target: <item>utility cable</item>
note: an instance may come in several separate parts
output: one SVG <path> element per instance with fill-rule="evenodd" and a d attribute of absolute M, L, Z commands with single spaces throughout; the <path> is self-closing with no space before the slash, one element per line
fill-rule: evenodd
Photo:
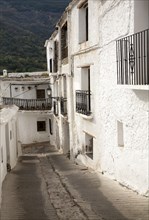
<path fill-rule="evenodd" d="M 27 92 L 28 92 L 36 88 L 29 89 L 13 97 L 12 98 L 15 98 Z M 44 84 L 44 82 L 45 82 L 51 79 L 50 79 L 52 76 L 49 78 L 41 82 L 41 83 L 35 83 L 34 85 L 37 85 L 38 86 Z M 53 83 L 49 83 L 50 85 L 53 85 L 57 79 L 55 79 L 55 81 Z M 8 87 L 4 91 L 7 89 L 7 90 L 11 83 L 9 83 Z M 3 103 L 3 101 L 0 102 L 0 104 Z M 1 98 L 3 97 L 1 96 Z M 2 95 L 3 95 L 3 92 Z M 10 97 L 11 98 L 11 97 Z"/>

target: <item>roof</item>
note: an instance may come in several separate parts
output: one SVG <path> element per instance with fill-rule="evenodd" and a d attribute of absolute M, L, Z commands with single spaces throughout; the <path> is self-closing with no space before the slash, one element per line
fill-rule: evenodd
<path fill-rule="evenodd" d="M 49 77 L 49 73 L 47 72 L 26 72 L 24 73 L 8 73 L 8 75 L 6 76 L 1 76 L 0 79 L 2 81 L 19 81 L 23 82 L 21 81 L 25 82 L 30 81 L 28 82 L 35 81 L 35 82 L 39 81 L 51 79 Z"/>

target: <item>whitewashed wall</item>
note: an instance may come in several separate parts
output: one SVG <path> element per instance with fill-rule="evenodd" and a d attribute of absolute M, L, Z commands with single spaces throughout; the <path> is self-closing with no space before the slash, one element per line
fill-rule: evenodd
<path fill-rule="evenodd" d="M 89 22 L 89 41 L 79 44 L 79 22 L 82 22 L 81 18 L 79 21 L 79 10 L 77 7 L 77 5 L 73 7 L 73 8 L 70 13 L 69 30 L 70 30 L 69 41 L 70 45 L 69 50 L 71 50 L 71 55 L 74 54 L 80 50 L 85 50 L 87 46 L 88 47 L 92 47 L 97 45 L 99 41 L 98 33 L 99 27 L 98 28 L 99 10 L 99 5 L 100 1 L 94 1 L 90 0 L 88 1 L 89 9 L 89 17 L 91 18 Z M 83 28 L 81 24 L 80 27 L 82 27 Z M 80 29 L 81 31 L 81 28 Z"/>
<path fill-rule="evenodd" d="M 48 98 L 47 92 L 46 91 L 48 87 L 48 84 L 43 84 L 43 82 L 46 83 L 44 78 L 42 82 L 42 80 L 38 82 L 34 81 L 33 80 L 31 85 L 31 82 L 29 81 L 30 82 L 25 82 L 11 81 L 12 84 L 16 84 L 15 85 L 11 85 L 11 93 L 10 92 L 10 81 L 1 81 L 1 92 L 0 96 L 3 97 L 10 97 L 10 96 L 12 93 L 12 98 L 25 99 L 35 99 L 37 98 L 36 91 L 38 89 L 44 89 L 45 91 L 45 98 Z M 38 83 L 42 85 L 36 85 L 38 86 L 33 85 Z M 23 85 L 19 85 L 19 83 L 21 84 Z"/>
<path fill-rule="evenodd" d="M 78 10 L 76 5 L 72 10 L 71 15 L 70 46 L 71 55 L 75 55 L 73 58 L 74 61 L 71 67 L 74 74 L 72 95 L 74 99 L 74 112 L 75 110 L 75 90 L 80 89 L 81 71 L 80 66 L 89 64 L 91 68 L 91 94 L 93 119 L 82 117 L 79 113 L 69 114 L 71 127 L 70 136 L 71 151 L 75 156 L 77 152 L 83 149 L 85 137 L 85 132 L 94 137 L 93 161 L 84 154 L 78 156 L 78 159 L 82 161 L 86 166 L 89 166 L 120 182 L 124 185 L 142 194 L 147 195 L 148 191 L 148 143 L 149 108 L 148 91 L 142 91 L 138 90 L 126 89 L 117 86 L 116 51 L 116 40 L 135 32 L 137 26 L 137 31 L 141 31 L 145 28 L 141 25 L 141 19 L 146 21 L 148 11 L 140 17 L 139 27 L 137 25 L 136 14 L 139 9 L 138 6 L 142 8 L 146 7 L 146 1 L 138 1 L 137 5 L 135 1 L 116 1 L 89 1 L 89 7 L 92 8 L 92 13 L 90 13 L 90 20 L 89 27 L 90 29 L 89 42 L 81 45 L 77 45 L 78 27 Z M 124 131 L 124 147 L 119 147 L 117 138 L 117 121 L 122 122 Z M 98 48 L 89 49 L 89 45 L 96 45 L 98 42 Z M 69 99 L 69 110 L 72 103 Z M 76 54 L 80 50 L 81 54 Z M 94 35 L 96 31 L 97 36 Z M 86 47 L 86 50 L 82 50 Z M 98 35 L 98 40 L 96 39 Z"/>
<path fill-rule="evenodd" d="M 53 130 L 53 134 L 51 135 L 50 136 L 50 140 L 51 144 L 55 145 L 57 148 L 58 149 L 64 153 L 67 153 L 69 150 L 69 125 L 67 119 L 67 117 L 63 117 L 63 115 L 61 115 L 60 100 L 58 102 L 58 116 L 53 115 L 53 117 L 51 117 Z M 55 97 L 63 97 L 64 93 L 67 93 L 65 92 L 66 90 L 69 94 L 69 90 L 63 86 L 63 79 L 62 75 L 64 75 L 67 77 L 69 73 L 69 64 L 63 64 L 60 59 L 59 61 L 58 64 L 58 69 L 57 73 L 49 73 L 50 77 L 51 75 L 50 84 L 51 82 L 52 96 Z M 60 37 L 61 36 L 60 33 L 61 28 L 59 27 L 57 34 L 54 33 L 50 38 L 51 39 L 47 40 L 45 46 L 46 46 L 47 62 L 47 70 L 50 72 L 49 60 L 54 58 L 54 41 L 58 41 L 59 49 L 60 49 L 61 46 L 60 43 L 61 42 Z M 59 56 L 60 58 L 61 54 L 60 50 L 59 51 Z M 67 82 L 66 85 L 67 87 Z"/>
<path fill-rule="evenodd" d="M 98 91 L 98 112 L 100 112 L 98 119 L 101 129 L 98 134 L 100 144 L 96 154 L 101 156 L 96 157 L 96 164 L 99 164 L 99 168 L 108 175 L 125 185 L 143 194 L 147 194 L 148 192 L 148 150 L 148 127 L 149 123 L 148 112 L 149 108 L 148 91 L 125 89 L 122 87 L 118 87 L 116 83 L 116 54 L 115 43 L 116 39 L 134 33 L 136 25 L 136 20 L 134 20 L 134 15 L 136 12 L 136 1 L 122 1 L 118 4 L 114 6 L 114 0 L 109 9 L 108 3 L 105 3 L 103 13 L 102 11 L 100 22 L 101 38 L 98 71 L 99 69 L 99 79 L 98 84 L 100 89 Z M 117 127 L 117 120 L 123 123 L 124 137 L 124 147 L 118 147 L 117 134 L 118 136 Z M 144 26 L 142 26 L 136 31 L 140 31 L 144 30 Z M 143 1 L 139 1 L 140 5 L 147 4 Z M 140 17 L 140 20 L 145 18 Z"/>
<path fill-rule="evenodd" d="M 58 41 L 59 43 L 59 33 L 57 32 L 58 33 L 53 35 L 56 35 L 52 37 L 48 40 L 47 40 L 45 44 L 46 50 L 47 65 L 47 70 L 50 75 L 50 59 L 54 59 L 54 48 L 55 50 L 54 45 L 54 41 Z"/>
<path fill-rule="evenodd" d="M 9 107 L 5 107 L 0 110 L 0 204 L 1 202 L 1 193 L 2 183 L 7 173 L 7 163 L 9 163 L 12 169 L 16 164 L 18 156 L 18 152 L 17 133 L 16 127 L 17 119 L 17 113 L 18 109 L 16 106 L 13 106 Z M 9 162 L 8 160 L 7 162 L 8 154 L 10 159 Z"/>
<path fill-rule="evenodd" d="M 0 124 L 0 141 L 1 139 L 0 144 L 0 204 L 1 206 L 1 202 L 2 188 L 2 184 L 5 177 L 7 173 L 7 162 L 6 147 L 5 132 L 5 125 Z"/>
<path fill-rule="evenodd" d="M 69 56 L 68 58 L 69 64 L 65 65 L 61 65 L 61 60 L 59 63 L 59 69 L 58 73 L 67 75 L 67 80 L 68 120 L 69 126 L 69 131 L 65 127 L 64 119 L 59 113 L 59 117 L 53 117 L 53 125 L 55 132 L 51 138 L 53 144 L 60 146 L 63 150 L 63 144 L 67 141 L 65 137 L 66 133 L 69 132 L 69 142 L 72 159 L 81 152 L 77 158 L 81 162 L 90 167 L 103 173 L 111 178 L 115 179 L 124 185 L 147 196 L 148 190 L 148 134 L 147 135 L 149 120 L 148 115 L 149 111 L 148 107 L 149 103 L 147 90 L 137 90 L 129 88 L 123 88 L 117 85 L 116 52 L 116 40 L 142 30 L 149 28 L 148 18 L 149 10 L 149 2 L 138 0 L 123 1 L 119 0 L 96 1 L 88 0 L 89 12 L 89 40 L 83 43 L 79 43 L 79 21 L 79 10 L 76 3 L 68 13 L 68 30 Z M 75 109 L 76 108 L 75 91 L 81 88 L 81 67 L 90 66 L 91 74 L 91 109 L 92 113 L 90 118 L 77 113 Z M 85 142 L 85 134 L 93 135 L 93 160 L 86 156 L 84 152 Z M 123 126 L 123 132 L 124 146 L 119 148 L 118 144 L 118 122 L 121 122 Z M 61 90 L 61 78 L 52 86 L 59 96 L 64 93 Z M 49 53 L 50 42 L 55 39 L 55 35 L 53 39 L 51 36 L 47 49 L 48 53 L 47 57 L 48 63 L 51 56 Z"/>
<path fill-rule="evenodd" d="M 22 112 L 18 112 L 18 141 L 22 144 L 29 144 L 39 142 L 43 142 L 50 141 L 49 121 L 49 119 L 50 117 L 48 112 L 46 113 L 42 111 L 32 112 L 34 111 L 20 111 Z M 37 131 L 37 121 L 46 121 L 46 131 Z"/>

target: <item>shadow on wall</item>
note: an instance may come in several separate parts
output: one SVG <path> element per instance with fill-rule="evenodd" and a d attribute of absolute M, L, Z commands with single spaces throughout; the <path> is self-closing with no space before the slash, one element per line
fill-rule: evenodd
<path fill-rule="evenodd" d="M 147 90 L 133 90 L 133 91 L 138 98 L 140 100 L 147 103 L 149 102 L 149 91 Z"/>
<path fill-rule="evenodd" d="M 149 27 L 149 23 L 148 19 L 149 13 L 149 1 L 145 0 L 140 0 L 142 1 L 134 1 L 134 22 L 135 20 L 134 27 L 134 33 L 144 30 L 148 29 Z"/>
<path fill-rule="evenodd" d="M 56 146 L 59 151 L 60 148 L 60 143 L 59 130 L 58 124 L 56 122 Z"/>

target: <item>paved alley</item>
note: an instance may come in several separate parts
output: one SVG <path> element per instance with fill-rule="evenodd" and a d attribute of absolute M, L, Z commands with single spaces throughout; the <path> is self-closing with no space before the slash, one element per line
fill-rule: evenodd
<path fill-rule="evenodd" d="M 32 155 L 30 154 L 20 157 L 16 167 L 7 175 L 3 185 L 1 216 L 1 220 L 56 220 L 60 219 L 67 220 L 83 220 L 87 219 L 98 220 L 124 220 L 128 219 L 133 220 L 148 220 L 149 215 L 148 212 L 148 199 L 144 197 L 140 196 L 124 187 L 120 186 L 117 182 L 110 180 L 102 175 L 98 175 L 91 170 L 89 170 L 82 166 L 74 164 L 67 158 L 63 155 L 59 154 L 52 149 L 51 153 Z M 26 152 L 33 153 L 32 151 L 28 151 Z"/>

